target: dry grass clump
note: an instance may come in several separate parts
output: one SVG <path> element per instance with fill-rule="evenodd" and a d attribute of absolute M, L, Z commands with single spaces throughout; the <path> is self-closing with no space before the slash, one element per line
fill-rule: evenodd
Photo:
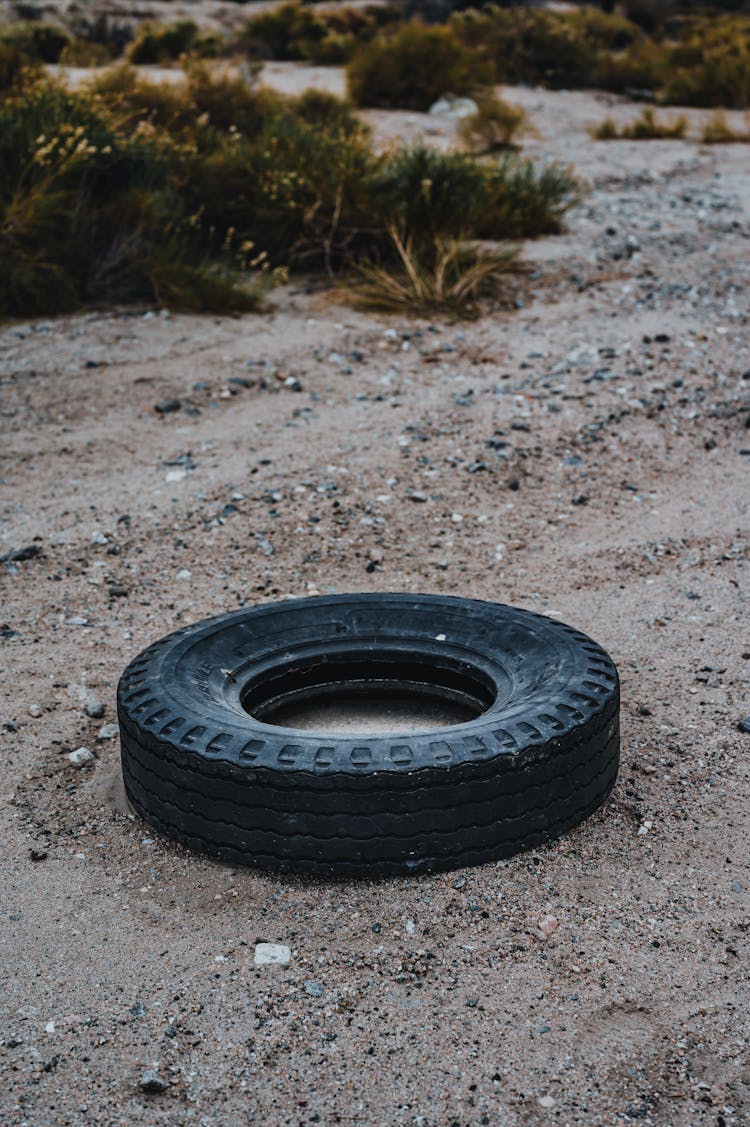
<path fill-rule="evenodd" d="M 493 76 L 490 63 L 480 58 L 475 50 L 461 42 L 450 27 L 426 26 L 416 20 L 402 25 L 390 35 L 383 36 L 359 48 L 347 66 L 348 93 L 355 105 L 424 111 L 442 95 L 449 92 L 457 96 L 468 95 L 489 84 Z"/>
<path fill-rule="evenodd" d="M 470 151 L 482 154 L 495 152 L 513 147 L 513 143 L 525 120 L 525 113 L 522 108 L 508 103 L 496 95 L 490 93 L 476 96 L 477 112 L 464 118 L 460 122 L 458 132 L 461 141 Z"/>
<path fill-rule="evenodd" d="M 469 316 L 479 313 L 479 299 L 496 295 L 517 252 L 515 248 L 499 251 L 490 251 L 467 242 L 437 240 L 427 251 L 417 249 L 412 239 L 404 240 L 394 224 L 388 229 L 399 259 L 391 266 L 363 262 L 359 267 L 360 281 L 355 290 L 357 304 L 367 309 L 389 312 L 405 312 L 427 316 L 435 314 Z"/>
<path fill-rule="evenodd" d="M 613 120 L 607 117 L 597 126 L 590 131 L 592 137 L 597 140 L 629 139 L 633 140 L 674 139 L 684 139 L 687 129 L 687 122 L 684 116 L 672 121 L 657 120 L 653 108 L 644 108 L 639 118 L 629 125 L 623 126 L 619 131 Z"/>
<path fill-rule="evenodd" d="M 357 264 L 398 271 L 407 269 L 402 249 L 421 277 L 433 276 L 433 299 L 470 308 L 506 260 L 466 248 L 475 239 L 514 240 L 556 230 L 575 197 L 576 183 L 568 170 L 554 166 L 541 169 L 509 156 L 497 161 L 480 160 L 468 154 L 444 154 L 422 147 L 375 152 L 367 129 L 345 102 L 314 92 L 288 99 L 226 70 L 215 72 L 193 61 L 182 84 L 146 82 L 130 66 L 117 66 L 77 93 L 24 70 L 0 98 L 0 316 L 54 313 L 94 302 L 143 300 L 196 309 L 235 310 L 256 308 L 273 272 L 299 268 L 348 272 Z"/>
<path fill-rule="evenodd" d="M 704 144 L 746 143 L 750 143 L 750 114 L 745 114 L 745 128 L 741 130 L 734 129 L 729 123 L 723 111 L 717 111 L 706 124 L 703 129 L 701 139 Z"/>

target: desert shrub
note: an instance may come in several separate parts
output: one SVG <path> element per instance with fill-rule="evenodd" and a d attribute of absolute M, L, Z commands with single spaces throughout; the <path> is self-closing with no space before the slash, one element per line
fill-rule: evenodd
<path fill-rule="evenodd" d="M 380 29 L 398 18 L 398 11 L 388 6 L 375 6 L 364 8 L 345 7 L 318 11 L 295 0 L 290 1 L 250 19 L 232 43 L 232 47 L 252 56 L 285 60 L 302 60 L 325 65 L 341 64 L 349 60 L 359 44 L 369 42 Z"/>
<path fill-rule="evenodd" d="M 745 128 L 740 130 L 734 129 L 729 123 L 723 111 L 717 111 L 706 124 L 703 129 L 701 139 L 704 144 L 750 143 L 750 115 L 745 114 Z"/>
<path fill-rule="evenodd" d="M 201 33 L 195 22 L 184 20 L 170 25 L 158 25 L 146 24 L 141 27 L 126 51 L 126 56 L 131 63 L 138 65 L 156 64 L 173 61 L 188 53 L 201 57 L 214 57 L 218 53 L 219 40 L 216 35 Z"/>
<path fill-rule="evenodd" d="M 0 99 L 18 88 L 24 81 L 28 81 L 40 73 L 40 65 L 14 44 L 0 40 Z"/>
<path fill-rule="evenodd" d="M 124 123 L 146 122 L 169 131 L 171 135 L 187 141 L 199 151 L 207 151 L 227 132 L 249 135 L 257 134 L 268 114 L 277 112 L 283 101 L 280 95 L 226 70 L 207 69 L 206 64 L 191 60 L 185 67 L 185 81 L 155 81 L 143 78 L 134 67 L 124 63 L 109 69 L 88 84 L 87 88 L 111 113 L 116 113 Z"/>
<path fill-rule="evenodd" d="M 6 315 L 61 312 L 95 300 L 176 300 L 188 307 L 248 308 L 257 305 L 257 292 L 240 288 L 229 255 L 217 256 L 201 226 L 191 223 L 181 195 L 182 155 L 168 138 L 143 122 L 138 128 L 123 130 L 96 103 L 42 80 L 0 105 L 0 312 Z"/>
<path fill-rule="evenodd" d="M 310 88 L 291 101 L 290 105 L 294 115 L 304 122 L 312 125 L 316 124 L 350 133 L 364 128 L 350 104 L 326 91 Z"/>
<path fill-rule="evenodd" d="M 480 161 L 468 154 L 454 153 L 443 154 L 422 144 L 398 150 L 387 157 L 374 180 L 377 210 L 407 238 L 421 245 L 434 245 L 437 240 L 479 238 L 498 241 L 537 236 L 558 231 L 565 211 L 576 201 L 578 187 L 569 169 L 556 164 L 539 169 L 532 161 L 521 161 L 510 156 L 489 162 Z"/>
<path fill-rule="evenodd" d="M 597 69 L 610 54 L 631 48 L 643 35 L 637 27 L 622 17 L 587 8 L 563 12 L 543 10 L 509 10 L 489 6 L 481 11 L 473 10 L 455 15 L 449 25 L 459 39 L 492 65 L 495 80 L 510 83 L 530 83 L 554 87 L 582 87 L 594 85 Z"/>
<path fill-rule="evenodd" d="M 632 124 L 624 126 L 619 132 L 611 118 L 607 117 L 600 124 L 591 131 L 591 136 L 598 140 L 626 139 L 633 140 L 669 139 L 683 139 L 687 129 L 687 122 L 684 116 L 671 121 L 657 120 L 653 109 L 649 107 L 643 109 L 640 116 Z"/>
<path fill-rule="evenodd" d="M 459 40 L 450 28 L 425 26 L 417 21 L 403 26 L 392 34 L 376 40 L 360 48 L 347 66 L 347 77 L 350 96 L 356 105 L 419 110 L 426 110 L 441 95 L 449 92 L 455 95 L 468 94 L 490 81 L 492 68 Z"/>
<path fill-rule="evenodd" d="M 157 126 L 175 128 L 181 120 L 185 107 L 183 91 L 180 84 L 169 81 L 158 82 L 141 78 L 135 68 L 126 63 L 121 63 L 104 71 L 87 84 L 87 89 L 99 105 L 115 113 L 131 127 L 138 122 L 145 121 Z"/>
<path fill-rule="evenodd" d="M 614 92 L 628 94 L 635 97 L 645 94 L 651 96 L 661 83 L 661 72 L 663 65 L 663 48 L 649 40 L 643 40 L 635 43 L 624 51 L 601 54 L 590 79 L 592 86 Z"/>
<path fill-rule="evenodd" d="M 115 56 L 111 48 L 107 45 L 74 38 L 66 45 L 59 58 L 59 63 L 64 66 L 81 67 L 100 67 L 112 62 Z"/>
<path fill-rule="evenodd" d="M 580 198 L 581 188 L 570 168 L 559 164 L 550 164 L 540 168 L 530 160 L 519 160 L 507 154 L 487 168 L 487 197 L 484 207 L 478 212 L 473 229 L 474 237 L 494 240 L 529 238 L 558 233 L 561 229 L 564 215 Z"/>
<path fill-rule="evenodd" d="M 194 208 L 201 208 L 206 222 L 213 226 L 230 225 L 256 250 L 265 254 L 273 264 L 333 269 L 348 255 L 364 253 L 376 238 L 377 216 L 373 215 L 370 182 L 378 160 L 370 147 L 367 130 L 306 122 L 290 111 L 268 119 L 259 134 L 253 139 L 227 139 L 192 167 L 188 190 Z"/>
<path fill-rule="evenodd" d="M 53 64 L 58 62 L 62 53 L 71 40 L 69 33 L 63 28 L 55 24 L 40 22 L 28 22 L 8 25 L 0 31 L 0 38 L 9 45 L 14 46 L 30 59 L 40 63 Z"/>
<path fill-rule="evenodd" d="M 712 107 L 717 106 L 742 109 L 750 106 L 750 16 L 702 18 L 690 23 L 684 30 L 680 42 L 670 49 L 664 64 L 664 84 L 660 100 L 669 104 Z"/>
<path fill-rule="evenodd" d="M 511 147 L 515 137 L 524 122 L 525 114 L 522 108 L 512 105 L 495 95 L 486 93 L 476 96 L 477 112 L 462 119 L 459 125 L 459 137 L 467 148 L 474 152 L 488 153 Z"/>

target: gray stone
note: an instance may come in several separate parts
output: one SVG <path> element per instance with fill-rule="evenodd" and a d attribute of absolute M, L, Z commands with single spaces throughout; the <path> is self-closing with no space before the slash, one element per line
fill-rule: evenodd
<path fill-rule="evenodd" d="M 143 1092 L 153 1094 L 166 1092 L 170 1084 L 165 1080 L 153 1069 L 148 1069 L 142 1075 L 140 1081 L 140 1087 Z"/>

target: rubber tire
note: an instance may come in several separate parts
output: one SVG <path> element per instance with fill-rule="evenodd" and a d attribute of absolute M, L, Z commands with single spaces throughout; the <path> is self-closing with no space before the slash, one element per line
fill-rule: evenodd
<path fill-rule="evenodd" d="M 491 603 L 432 595 L 362 594 L 303 599 L 245 609 L 186 627 L 149 647 L 128 665 L 117 688 L 124 785 L 134 809 L 163 833 L 188 846 L 227 861 L 280 870 L 355 877 L 420 873 L 482 863 L 548 842 L 583 821 L 604 801 L 616 781 L 619 759 L 619 682 L 614 662 L 600 646 L 573 628 L 534 613 Z M 328 664 L 367 673 L 369 661 L 377 675 L 405 662 L 464 692 L 488 695 L 482 714 L 460 725 L 405 735 L 333 736 L 270 725 L 248 714 L 242 703 L 275 678 L 322 679 Z"/>

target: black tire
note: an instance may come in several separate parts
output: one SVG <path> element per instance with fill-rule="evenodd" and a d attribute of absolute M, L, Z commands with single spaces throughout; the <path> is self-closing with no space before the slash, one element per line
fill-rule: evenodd
<path fill-rule="evenodd" d="M 125 791 L 136 811 L 171 838 L 224 860 L 283 870 L 356 877 L 433 871 L 486 862 L 547 842 L 581 822 L 602 803 L 615 783 L 619 759 L 619 688 L 616 668 L 604 649 L 573 628 L 526 611 L 480 601 L 428 595 L 364 594 L 303 599 L 241 610 L 184 628 L 147 648 L 126 668 L 117 690 Z M 372 689 L 373 683 L 449 699 L 479 715 L 450 727 L 398 735 L 332 736 L 277 726 L 262 720 L 280 705 L 331 691 Z"/>

